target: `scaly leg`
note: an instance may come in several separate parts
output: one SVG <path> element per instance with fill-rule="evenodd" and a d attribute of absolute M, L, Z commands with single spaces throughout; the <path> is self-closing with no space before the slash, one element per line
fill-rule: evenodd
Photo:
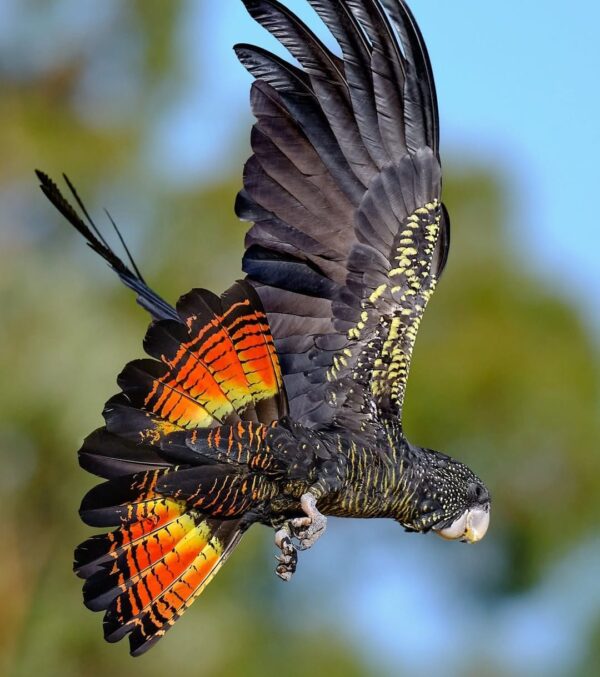
<path fill-rule="evenodd" d="M 274 572 L 283 580 L 289 582 L 296 570 L 298 558 L 298 550 L 305 550 L 311 547 L 326 531 L 327 519 L 316 507 L 317 497 L 315 493 L 309 492 L 301 496 L 301 506 L 306 516 L 291 519 L 282 525 L 275 533 L 275 544 L 282 554 L 276 557 L 279 563 Z M 298 543 L 294 545 L 292 538 L 298 539 Z"/>
<path fill-rule="evenodd" d="M 301 506 L 307 517 L 293 518 L 290 523 L 293 534 L 299 541 L 298 550 L 305 550 L 313 546 L 314 544 L 325 532 L 327 524 L 327 520 L 325 516 L 319 512 L 316 506 L 317 498 L 314 493 L 308 492 L 301 497 Z"/>

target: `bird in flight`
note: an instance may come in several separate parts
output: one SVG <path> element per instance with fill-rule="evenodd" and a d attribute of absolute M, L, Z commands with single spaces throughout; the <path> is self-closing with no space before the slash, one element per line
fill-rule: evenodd
<path fill-rule="evenodd" d="M 424 41 L 408 6 L 401 0 L 308 0 L 340 46 L 334 54 L 285 6 L 276 0 L 242 0 L 250 16 L 286 46 L 295 64 L 247 43 L 234 47 L 240 61 L 252 75 L 252 157 L 247 161 L 235 209 L 240 218 L 253 224 L 246 235 L 243 270 L 247 277 L 219 296 L 200 288 L 183 295 L 174 307 L 149 288 L 121 238 L 127 257 L 119 258 L 93 222 L 71 183 L 64 177 L 82 217 L 45 174 L 37 172 L 44 194 L 137 295 L 138 302 L 153 317 L 143 343 L 149 358 L 130 362 L 117 379 L 121 391 L 104 405 L 104 425 L 86 438 L 78 455 L 81 467 L 105 480 L 84 496 L 79 514 L 87 525 L 114 529 L 86 540 L 75 550 L 75 572 L 85 580 L 83 591 L 86 607 L 104 613 L 104 635 L 110 643 L 129 635 L 131 654 L 139 655 L 155 644 L 197 598 L 253 523 L 272 527 L 279 554 L 276 575 L 289 581 L 297 566 L 298 552 L 311 547 L 325 531 L 328 516 L 395 519 L 408 532 L 434 532 L 445 538 L 474 542 L 484 537 L 489 524 L 490 494 L 481 480 L 463 464 L 442 453 L 413 444 L 403 435 L 402 410 L 412 352 L 423 313 L 447 262 L 451 223 L 441 199 L 438 114 L 434 81 Z"/>

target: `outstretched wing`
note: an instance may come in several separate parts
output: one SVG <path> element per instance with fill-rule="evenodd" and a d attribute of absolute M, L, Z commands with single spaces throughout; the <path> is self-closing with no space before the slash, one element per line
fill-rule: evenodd
<path fill-rule="evenodd" d="M 412 351 L 423 312 L 445 265 L 449 243 L 449 221 L 442 204 L 437 103 L 430 63 L 420 31 L 404 2 L 397 0 L 309 0 L 338 42 L 342 57 L 334 55 L 297 17 L 276 0 L 243 0 L 252 17 L 274 35 L 300 64 L 300 68 L 254 46 L 237 45 L 238 57 L 255 78 L 250 99 L 257 121 L 252 132 L 253 155 L 245 166 L 244 187 L 237 200 L 237 215 L 254 223 L 247 236 L 244 270 L 255 285 L 267 313 L 283 369 L 291 416 L 307 426 L 339 425 L 368 432 L 373 418 L 400 418 Z"/>

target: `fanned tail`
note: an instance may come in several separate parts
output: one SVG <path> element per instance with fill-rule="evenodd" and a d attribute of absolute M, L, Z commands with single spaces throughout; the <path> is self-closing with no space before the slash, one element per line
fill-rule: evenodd
<path fill-rule="evenodd" d="M 188 508 L 185 502 L 166 498 L 155 492 L 154 487 L 158 479 L 168 473 L 168 469 L 142 472 L 100 485 L 85 497 L 81 512 L 84 521 L 95 526 L 120 526 L 113 532 L 93 537 L 79 546 L 75 553 L 75 571 L 86 580 L 83 590 L 85 605 L 93 611 L 105 610 L 104 633 L 108 642 L 118 641 L 130 632 L 131 655 L 139 655 L 152 646 L 175 622 L 199 595 L 218 570 L 239 540 L 242 533 L 241 520 L 220 520 L 208 518 L 195 510 Z"/>
<path fill-rule="evenodd" d="M 75 550 L 75 572 L 84 579 L 84 602 L 93 611 L 105 610 L 104 634 L 111 643 L 129 635 L 132 656 L 142 654 L 168 630 L 207 586 L 253 520 L 248 512 L 272 495 L 273 485 L 267 472 L 277 473 L 265 451 L 264 441 L 269 429 L 288 411 L 277 355 L 258 296 L 248 283 L 238 282 L 220 298 L 204 290 L 192 290 L 177 303 L 177 319 L 164 319 L 152 324 L 145 339 L 145 349 L 153 358 L 129 363 L 118 379 L 123 392 L 108 401 L 104 414 L 107 426 L 89 435 L 79 453 L 81 467 L 108 480 L 92 489 L 82 500 L 81 518 L 92 527 L 115 527 L 114 531 L 89 538 Z"/>

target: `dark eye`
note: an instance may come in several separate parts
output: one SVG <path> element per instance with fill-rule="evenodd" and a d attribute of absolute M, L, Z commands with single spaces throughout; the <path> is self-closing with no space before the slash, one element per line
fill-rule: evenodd
<path fill-rule="evenodd" d="M 489 494 L 487 490 L 484 486 L 476 482 L 474 482 L 469 485 L 468 491 L 468 495 L 471 500 L 478 503 L 484 503 L 489 500 Z"/>

